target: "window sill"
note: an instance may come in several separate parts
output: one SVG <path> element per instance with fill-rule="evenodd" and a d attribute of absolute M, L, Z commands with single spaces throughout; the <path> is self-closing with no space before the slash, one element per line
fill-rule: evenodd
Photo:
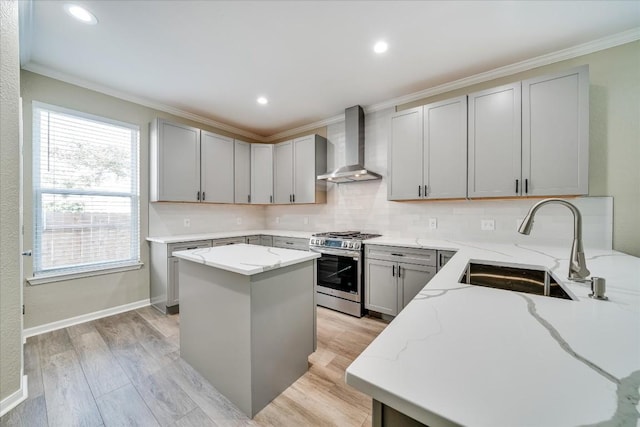
<path fill-rule="evenodd" d="M 31 285 L 37 285 L 55 282 L 71 280 L 102 275 L 140 269 L 144 264 L 139 262 L 135 263 L 100 269 L 69 273 L 60 274 L 42 275 L 26 278 L 27 282 Z"/>

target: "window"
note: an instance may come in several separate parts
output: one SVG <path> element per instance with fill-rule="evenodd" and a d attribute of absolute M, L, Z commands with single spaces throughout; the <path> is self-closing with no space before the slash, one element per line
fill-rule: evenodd
<path fill-rule="evenodd" d="M 138 173 L 139 128 L 133 125 L 40 103 L 33 103 L 33 170 L 35 242 L 34 247 L 34 276 L 63 275 L 139 264 L 139 196 Z"/>

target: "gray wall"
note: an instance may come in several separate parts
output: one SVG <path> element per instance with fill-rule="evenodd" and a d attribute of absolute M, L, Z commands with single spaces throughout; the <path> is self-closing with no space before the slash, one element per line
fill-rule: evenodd
<path fill-rule="evenodd" d="M 19 88 L 20 84 L 19 67 L 18 22 L 18 3 L 14 0 L 1 0 L 0 5 L 0 182 L 0 342 L 0 402 L 20 389 L 22 362 L 20 264 L 19 245 L 19 210 L 15 207 L 19 206 L 20 163 L 19 146 Z"/>
<path fill-rule="evenodd" d="M 235 217 L 244 219 L 241 225 L 236 224 L 234 229 L 259 228 L 263 226 L 262 207 L 238 206 L 232 209 L 224 205 L 177 204 L 149 204 L 149 138 L 148 125 L 157 116 L 232 137 L 236 135 L 146 107 L 23 70 L 21 74 L 21 88 L 24 112 L 24 182 L 25 192 L 24 203 L 25 247 L 33 242 L 32 199 L 31 189 L 32 185 L 31 147 L 32 131 L 32 101 L 38 101 L 138 125 L 140 129 L 140 246 L 141 260 L 144 264 L 143 269 L 44 284 L 33 286 L 25 283 L 24 290 L 25 315 L 24 327 L 29 328 L 143 300 L 149 298 L 149 248 L 145 240 L 148 235 L 171 234 L 188 234 L 205 231 L 225 231 L 231 228 L 228 222 L 216 221 L 211 219 L 229 212 Z M 190 229 L 180 230 L 183 216 L 189 216 L 192 222 Z M 32 266 L 30 262 L 24 264 L 26 278 L 32 276 Z M 150 231 L 150 215 L 154 226 Z"/>

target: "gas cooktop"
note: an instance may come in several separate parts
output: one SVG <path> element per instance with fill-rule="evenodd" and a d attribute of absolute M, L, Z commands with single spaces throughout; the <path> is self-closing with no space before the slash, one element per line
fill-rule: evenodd
<path fill-rule="evenodd" d="M 382 235 L 377 234 L 363 233 L 359 231 L 345 231 L 343 232 L 331 232 L 317 233 L 312 235 L 315 237 L 321 237 L 338 239 L 351 240 L 363 240 L 376 237 L 380 237 Z"/>

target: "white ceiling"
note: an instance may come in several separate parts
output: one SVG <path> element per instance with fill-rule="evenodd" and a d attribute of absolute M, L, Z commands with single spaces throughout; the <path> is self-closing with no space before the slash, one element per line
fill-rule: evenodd
<path fill-rule="evenodd" d="M 75 1 L 95 14 L 100 23 L 90 27 L 68 17 L 61 1 L 32 0 L 22 4 L 22 47 L 23 67 L 91 87 L 128 95 L 214 120 L 264 137 L 343 113 L 344 108 L 357 104 L 369 106 L 476 74 L 640 27 L 640 1 L 183 1 Z M 382 55 L 375 55 L 371 47 L 379 38 L 388 41 L 389 51 Z M 269 106 L 260 106 L 255 101 L 260 94 L 269 97 Z"/>

